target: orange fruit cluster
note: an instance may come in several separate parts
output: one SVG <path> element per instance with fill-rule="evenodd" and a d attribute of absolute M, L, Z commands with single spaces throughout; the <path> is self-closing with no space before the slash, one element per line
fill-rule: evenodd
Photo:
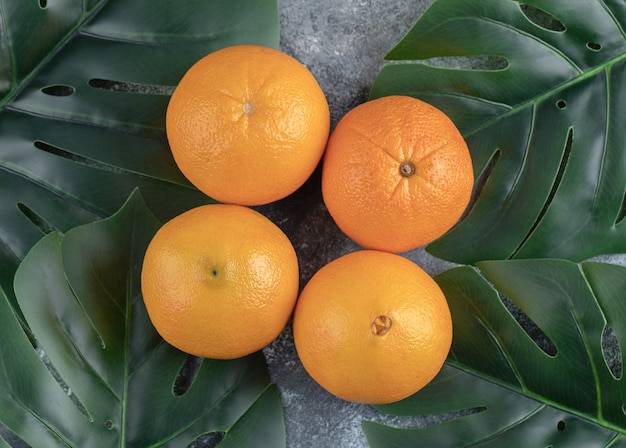
<path fill-rule="evenodd" d="M 284 198 L 302 185 L 318 165 L 328 140 L 330 113 L 325 96 L 311 72 L 294 58 L 274 49 L 252 45 L 238 45 L 215 51 L 196 62 L 181 79 L 169 102 L 166 117 L 166 133 L 175 162 L 189 181 L 206 194 L 223 203 L 198 207 L 175 217 L 160 228 L 148 246 L 142 268 L 142 293 L 149 317 L 162 338 L 179 349 L 195 356 L 223 359 L 238 358 L 260 350 L 275 339 L 283 330 L 292 314 L 299 290 L 299 269 L 297 255 L 287 236 L 271 220 L 246 206 L 263 204 Z"/>
<path fill-rule="evenodd" d="M 305 369 L 324 389 L 348 401 L 383 404 L 403 399 L 425 386 L 441 370 L 452 342 L 452 321 L 445 297 L 435 281 L 415 263 L 397 253 L 413 249 L 440 237 L 456 223 L 469 202 L 473 181 L 471 158 L 463 138 L 449 118 L 433 106 L 411 97 L 392 96 L 366 102 L 345 115 L 330 135 L 330 115 L 325 95 L 310 71 L 298 61 L 277 50 L 253 45 L 238 45 L 213 52 L 191 66 L 174 91 L 167 110 L 166 130 L 175 163 L 193 185 L 220 203 L 191 209 L 164 224 L 149 244 L 142 269 L 142 294 L 150 319 L 163 338 L 178 349 L 197 356 L 226 359 L 244 356 L 264 348 L 282 332 L 293 314 L 294 345 Z M 299 188 L 322 162 L 322 194 L 329 213 L 340 229 L 364 248 L 335 259 L 320 269 L 299 292 L 298 258 L 289 238 L 269 219 L 248 207 L 281 200 Z"/>

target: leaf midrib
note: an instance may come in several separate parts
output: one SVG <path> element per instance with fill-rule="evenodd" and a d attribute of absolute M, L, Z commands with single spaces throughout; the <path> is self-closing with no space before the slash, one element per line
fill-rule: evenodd
<path fill-rule="evenodd" d="M 594 419 L 587 415 L 576 409 L 565 406 L 561 403 L 550 399 L 540 394 L 536 393 L 531 390 L 524 390 L 515 387 L 511 384 L 492 376 L 486 374 L 482 371 L 468 367 L 467 365 L 457 361 L 451 360 L 445 362 L 466 373 L 484 380 L 503 388 L 551 407 L 573 415 L 583 420 L 600 426 L 621 435 L 626 435 L 626 429 L 614 424 L 611 422 L 601 418 Z"/>
<path fill-rule="evenodd" d="M 478 133 L 498 122 L 516 114 L 525 109 L 541 103 L 550 97 L 559 92 L 563 91 L 600 73 L 610 70 L 611 67 L 625 60 L 626 60 L 626 52 L 600 65 L 587 71 L 576 77 L 557 86 L 553 89 L 531 98 L 526 101 L 513 106 L 505 112 L 496 116 L 470 131 L 464 133 L 464 137 L 466 138 Z"/>

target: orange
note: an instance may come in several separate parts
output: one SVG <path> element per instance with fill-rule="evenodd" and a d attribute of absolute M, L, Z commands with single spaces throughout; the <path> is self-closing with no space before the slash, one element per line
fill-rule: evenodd
<path fill-rule="evenodd" d="M 474 178 L 471 158 L 465 141 L 452 121 L 440 110 L 420 100 L 406 96 L 388 96 L 366 102 L 349 111 L 339 122 L 330 137 L 324 157 L 322 173 L 322 191 L 324 201 L 330 214 L 340 229 L 362 247 L 398 253 L 410 250 L 428 243 L 444 234 L 458 221 L 468 204 L 473 186 Z"/>
<path fill-rule="evenodd" d="M 415 263 L 399 255 L 373 250 L 360 250 L 335 259 L 320 269 L 305 286 L 297 302 L 293 322 L 293 331 L 296 350 L 305 369 L 324 389 L 345 400 L 370 404 L 383 404 L 397 401 L 412 395 L 432 380 L 440 370 L 450 350 L 452 338 L 452 320 L 445 296 L 435 281 Z"/>
<path fill-rule="evenodd" d="M 329 135 L 330 115 L 326 97 L 311 72 L 297 60 L 277 50 L 256 45 L 237 45 L 216 51 L 197 61 L 183 76 L 170 99 L 166 115 L 167 136 L 175 162 L 188 180 L 200 190 L 217 201 L 245 205 L 260 205 L 284 198 L 299 188 L 310 176 L 320 161 Z"/>
<path fill-rule="evenodd" d="M 256 211 L 242 206 L 226 204 L 211 204 L 192 209 L 170 220 L 161 227 L 150 242 L 144 257 L 141 275 L 142 294 L 150 318 L 157 331 L 168 343 L 187 353 L 206 358 L 231 359 L 245 356 L 261 349 L 274 340 L 283 330 L 293 311 L 299 288 L 298 261 L 294 249 L 286 235 L 270 220 Z"/>

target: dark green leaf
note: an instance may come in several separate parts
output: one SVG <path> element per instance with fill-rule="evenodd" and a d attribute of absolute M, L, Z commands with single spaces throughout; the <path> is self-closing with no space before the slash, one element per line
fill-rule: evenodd
<path fill-rule="evenodd" d="M 56 230 L 63 232 L 71 228 L 109 215 L 117 210 L 136 187 L 140 187 L 145 200 L 160 220 L 165 220 L 191 207 L 212 200 L 194 189 L 175 166 L 165 138 L 164 121 L 169 94 L 187 69 L 199 58 L 216 49 L 237 43 L 255 43 L 277 47 L 280 33 L 276 0 L 250 0 L 235 2 L 229 0 L 193 1 L 151 0 L 73 0 L 47 2 L 43 9 L 38 1 L 6 1 L 0 9 L 0 216 L 0 283 L 13 302 L 11 284 L 14 271 L 25 254 L 43 234 Z"/>
<path fill-rule="evenodd" d="M 519 1 L 491 0 L 470 2 L 463 0 L 437 0 L 387 57 L 395 62 L 385 66 L 378 75 L 371 92 L 372 97 L 401 94 L 418 97 L 444 110 L 460 128 L 470 147 L 477 179 L 476 199 L 468 215 L 456 228 L 428 247 L 428 251 L 441 258 L 465 264 L 488 259 L 551 257 L 579 261 L 602 253 L 620 253 L 626 251 L 626 154 L 624 143 L 626 139 L 626 83 L 626 9 L 622 1 L 554 0 Z M 448 65 L 457 64 L 454 68 L 442 68 L 441 59 Z"/>
<path fill-rule="evenodd" d="M 109 218 L 73 228 L 63 236 L 54 231 L 41 239 L 26 256 L 15 274 L 16 296 L 27 323 L 48 363 L 42 361 L 22 329 L 4 294 L 0 295 L 1 343 L 0 348 L 0 421 L 31 446 L 136 446 L 185 446 L 205 433 L 219 431 L 249 447 L 253 440 L 273 440 L 268 446 L 285 446 L 282 412 L 277 395 L 268 389 L 269 379 L 262 353 L 231 361 L 198 359 L 197 368 L 186 387 L 178 388 L 181 371 L 189 364 L 189 357 L 163 341 L 152 327 L 141 298 L 139 277 L 145 248 L 160 224 L 147 208 L 140 195 L 135 192 L 119 212 Z M 247 433 L 240 428 L 247 421 L 256 422 Z M 257 428 L 268 424 L 272 434 Z"/>
<path fill-rule="evenodd" d="M 518 394 L 447 364 L 437 378 L 424 390 L 409 399 L 386 408 L 386 412 L 399 415 L 426 415 L 437 412 L 443 414 L 438 417 L 441 423 L 421 428 L 394 428 L 372 422 L 362 422 L 369 445 L 373 448 L 396 448 L 422 446 L 437 448 L 456 448 L 473 446 L 522 448 L 529 447 L 584 447 L 589 448 L 608 447 L 610 443 L 621 442 L 611 447 L 626 446 L 624 439 L 611 430 L 605 429 L 571 414 Z M 460 410 L 459 414 L 449 414 L 454 410 Z"/>
<path fill-rule="evenodd" d="M 245 447 L 254 448 L 256 447 L 261 448 L 285 446 L 286 440 L 285 428 L 281 418 L 283 414 L 277 388 L 274 386 L 269 386 L 268 388 L 233 427 L 226 436 L 224 440 L 217 446 L 220 448 L 236 448 Z M 268 416 L 275 416 L 275 418 L 268 418 Z"/>
<path fill-rule="evenodd" d="M 623 323 L 626 307 L 623 300 L 623 292 L 626 285 L 626 267 L 601 263 L 576 264 L 568 261 L 543 259 L 482 262 L 477 264 L 482 272 L 470 267 L 457 267 L 435 277 L 449 301 L 454 323 L 454 341 L 446 366 L 435 380 L 415 395 L 395 404 L 379 407 L 384 412 L 401 415 L 417 415 L 462 413 L 441 424 L 415 429 L 397 429 L 366 423 L 365 430 L 372 446 L 389 447 L 415 446 L 416 441 L 432 447 L 499 446 L 550 446 L 593 447 L 626 446 L 626 388 L 622 380 L 622 372 L 609 363 L 604 338 L 610 328 L 616 340 L 615 349 L 626 346 L 626 328 Z M 546 339 L 555 350 L 554 354 L 545 350 Z M 616 354 L 622 366 L 622 352 Z"/>

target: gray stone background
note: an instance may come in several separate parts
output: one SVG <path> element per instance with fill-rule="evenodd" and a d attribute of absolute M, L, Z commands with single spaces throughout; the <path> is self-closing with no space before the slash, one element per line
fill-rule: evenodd
<path fill-rule="evenodd" d="M 319 1 L 291 0 L 279 0 L 281 30 L 281 49 L 307 66 L 316 77 L 327 97 L 331 113 L 331 129 L 347 111 L 366 100 L 374 79 L 383 64 L 385 55 L 398 42 L 433 1 L 429 0 L 324 0 Z M 277 340 L 264 350 L 269 366 L 271 378 L 279 389 L 285 415 L 288 448 L 326 447 L 357 448 L 368 446 L 360 424 L 365 419 L 400 426 L 422 426 L 429 420 L 422 418 L 398 418 L 382 415 L 369 406 L 346 402 L 331 395 L 315 383 L 304 370 L 294 348 L 291 330 L 289 325 Z M 284 230 L 293 242 L 301 263 L 301 288 L 321 266 L 339 256 L 359 248 L 338 230 L 327 213 L 321 198 L 318 170 L 303 188 L 287 199 L 260 209 Z M 445 263 L 430 256 L 420 248 L 405 255 L 433 275 L 448 267 Z"/>

